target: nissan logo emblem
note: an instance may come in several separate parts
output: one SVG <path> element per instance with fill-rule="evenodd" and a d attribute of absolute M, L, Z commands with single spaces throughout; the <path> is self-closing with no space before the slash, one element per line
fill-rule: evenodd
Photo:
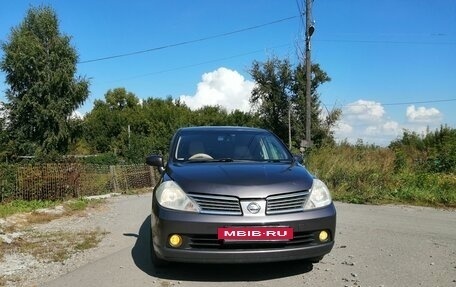
<path fill-rule="evenodd" d="M 255 214 L 257 214 L 261 209 L 260 205 L 255 202 L 252 202 L 248 204 L 247 209 L 250 213 Z"/>

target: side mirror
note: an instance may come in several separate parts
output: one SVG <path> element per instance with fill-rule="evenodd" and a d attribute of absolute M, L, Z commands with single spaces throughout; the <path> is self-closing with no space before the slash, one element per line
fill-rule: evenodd
<path fill-rule="evenodd" d="M 164 167 L 163 156 L 159 155 L 151 155 L 147 157 L 146 158 L 146 164 L 151 165 L 149 166 L 154 166 L 158 168 L 160 172 L 163 172 L 165 170 Z"/>
<path fill-rule="evenodd" d="M 293 155 L 294 160 L 300 164 L 303 164 L 304 162 L 304 160 L 302 156 L 300 155 Z"/>

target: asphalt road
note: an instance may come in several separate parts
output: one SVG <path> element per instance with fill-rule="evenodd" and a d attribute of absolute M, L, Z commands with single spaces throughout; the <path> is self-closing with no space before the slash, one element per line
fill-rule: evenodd
<path fill-rule="evenodd" d="M 117 286 L 219 286 L 361 286 L 456 286 L 456 211 L 440 210 L 429 208 L 397 206 L 373 206 L 336 203 L 338 215 L 336 245 L 332 252 L 317 264 L 306 264 L 298 262 L 267 264 L 229 265 L 212 265 L 176 264 L 166 269 L 155 270 L 149 259 L 149 234 L 150 218 L 148 214 L 150 207 L 150 195 L 128 197 L 114 204 L 115 213 L 102 228 L 107 229 L 115 238 L 115 250 L 97 260 L 42 286 L 84 286 L 88 287 Z"/>

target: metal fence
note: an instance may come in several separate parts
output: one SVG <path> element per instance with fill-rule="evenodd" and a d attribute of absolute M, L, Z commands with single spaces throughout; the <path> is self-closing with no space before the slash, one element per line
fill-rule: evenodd
<path fill-rule="evenodd" d="M 16 199 L 33 200 L 54 200 L 91 195 L 95 195 L 113 192 L 128 192 L 131 190 L 155 186 L 156 174 L 152 168 L 146 165 L 118 165 L 114 166 L 98 165 L 90 165 L 75 163 L 69 163 L 67 164 L 23 165 L 0 165 L 0 202 Z"/>

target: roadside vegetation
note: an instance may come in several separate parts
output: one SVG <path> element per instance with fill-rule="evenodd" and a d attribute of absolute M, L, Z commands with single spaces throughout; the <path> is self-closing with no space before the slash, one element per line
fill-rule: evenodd
<path fill-rule="evenodd" d="M 83 252 L 89 249 L 97 247 L 106 234 L 106 232 L 97 229 L 74 232 L 56 231 L 39 232 L 31 230 L 23 231 L 19 237 L 9 244 L 0 241 L 0 263 L 8 256 L 19 256 L 23 260 L 29 262 L 35 262 L 40 265 L 46 264 L 59 263 L 64 264 L 66 260 L 78 253 Z M 2 274 L 0 277 L 0 286 L 7 286 L 8 282 L 12 286 L 20 286 L 23 278 L 17 275 L 11 274 Z"/>
<path fill-rule="evenodd" d="M 26 237 L 21 237 L 21 240 L 16 240 L 11 244 L 7 246 L 7 250 L 0 250 L 0 254 L 14 253 L 29 254 L 36 258 L 39 262 L 63 262 L 71 256 L 72 254 L 96 247 L 106 233 L 99 230 L 90 230 L 92 231 L 70 232 L 59 231 L 45 232 L 28 232 Z M 0 248 L 4 246 L 0 244 Z"/>
<path fill-rule="evenodd" d="M 456 207 L 456 130 L 447 127 L 443 127 L 438 130 L 428 133 L 425 137 L 414 133 L 405 132 L 401 138 L 391 143 L 389 147 L 380 147 L 365 145 L 360 142 L 354 146 L 347 143 L 315 149 L 309 154 L 307 164 L 310 170 L 323 179 L 327 184 L 336 200 L 354 203 L 401 203 L 442 207 Z"/>
<path fill-rule="evenodd" d="M 63 202 L 63 201 L 33 200 L 29 201 L 25 200 L 15 200 L 1 204 L 0 205 L 0 218 L 4 218 L 19 213 L 27 214 L 27 222 L 33 223 L 46 222 L 64 215 L 72 215 L 85 210 L 88 208 L 96 208 L 100 206 L 104 203 L 104 199 L 97 199 L 91 200 L 83 198 L 79 198 Z M 52 210 L 57 208 L 58 212 L 45 212 L 48 210 Z"/>
<path fill-rule="evenodd" d="M 7 202 L 0 205 L 0 218 L 6 217 L 13 214 L 17 213 L 21 213 L 30 212 L 38 209 L 45 208 L 51 208 L 59 204 L 59 202 L 42 200 L 34 200 L 30 201 L 22 200 L 12 200 L 14 201 Z"/>
<path fill-rule="evenodd" d="M 44 264 L 54 262 L 62 263 L 73 255 L 95 247 L 99 244 L 106 234 L 103 230 L 97 229 L 67 230 L 62 229 L 42 231 L 37 225 L 44 224 L 61 217 L 70 215 L 85 216 L 87 211 L 99 208 L 106 202 L 102 199 L 74 199 L 65 202 L 57 201 L 29 201 L 17 200 L 6 203 L 0 205 L 0 262 L 7 259 L 4 257 L 11 256 L 20 256 L 25 257 L 39 264 Z M 0 276 L 0 283 L 6 284 L 6 282 L 20 282 L 21 278 L 16 278 L 11 275 Z"/>

